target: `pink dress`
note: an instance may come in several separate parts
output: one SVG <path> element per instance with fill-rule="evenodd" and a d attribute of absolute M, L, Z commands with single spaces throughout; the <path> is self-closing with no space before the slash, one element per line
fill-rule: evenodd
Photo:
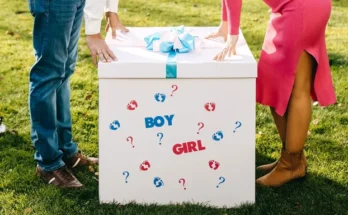
<path fill-rule="evenodd" d="M 256 101 L 261 104 L 274 107 L 277 113 L 282 116 L 285 114 L 291 94 L 294 83 L 296 70 L 300 56 L 304 50 L 314 57 L 317 63 L 313 86 L 311 92 L 312 99 L 319 102 L 320 105 L 327 106 L 336 103 L 336 98 L 331 75 L 325 40 L 325 31 L 331 12 L 331 0 L 264 0 L 267 5 L 272 8 L 272 13 L 266 33 L 258 65 L 258 77 L 256 83 Z M 239 33 L 240 15 L 242 0 L 222 0 L 222 19 L 229 22 L 229 34 L 235 35 Z"/>

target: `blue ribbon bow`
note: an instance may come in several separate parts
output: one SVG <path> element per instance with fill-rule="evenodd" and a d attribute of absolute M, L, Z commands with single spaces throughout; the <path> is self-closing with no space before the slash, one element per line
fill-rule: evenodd
<path fill-rule="evenodd" d="M 153 43 L 159 40 L 160 44 L 159 45 L 159 51 L 163 53 L 169 53 L 166 65 L 166 78 L 177 78 L 176 53 L 187 53 L 195 49 L 195 37 L 184 31 L 184 26 L 180 26 L 171 29 L 170 38 L 162 38 L 165 34 L 165 32 L 157 32 L 146 37 L 144 39 L 147 44 L 146 48 L 153 51 Z"/>
<path fill-rule="evenodd" d="M 180 53 L 187 53 L 195 49 L 195 46 L 194 41 L 195 37 L 186 32 L 184 32 L 184 26 L 181 26 L 173 28 L 169 31 L 173 33 L 173 37 L 169 38 L 161 38 L 163 37 L 163 33 L 157 32 L 146 37 L 144 39 L 147 44 L 147 49 L 149 50 L 153 50 L 153 42 L 159 40 L 160 40 L 160 51 L 163 53 L 167 53 L 171 51 L 174 51 Z M 182 47 L 179 47 L 175 46 L 175 42 L 180 42 L 181 46 Z"/>

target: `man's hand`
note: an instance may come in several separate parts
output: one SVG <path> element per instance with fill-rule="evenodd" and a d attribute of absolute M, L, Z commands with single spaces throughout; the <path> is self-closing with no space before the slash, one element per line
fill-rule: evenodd
<path fill-rule="evenodd" d="M 91 53 L 93 60 L 94 65 L 97 66 L 98 59 L 102 61 L 103 62 L 111 62 L 112 60 L 116 61 L 117 59 L 116 57 L 111 50 L 110 50 L 105 41 L 100 34 L 96 34 L 94 35 L 87 35 L 86 39 L 87 43 L 87 45 Z"/>
<path fill-rule="evenodd" d="M 107 22 L 105 31 L 108 32 L 111 27 L 112 31 L 112 38 L 115 39 L 116 37 L 116 30 L 118 30 L 118 29 L 122 32 L 129 32 L 129 28 L 128 30 L 121 22 L 117 14 L 118 13 L 110 12 L 106 12 L 105 15 L 106 22 Z"/>

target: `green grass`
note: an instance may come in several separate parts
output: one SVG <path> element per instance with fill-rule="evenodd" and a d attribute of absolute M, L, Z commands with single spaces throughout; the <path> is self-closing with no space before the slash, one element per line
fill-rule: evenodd
<path fill-rule="evenodd" d="M 28 76 L 29 70 L 34 61 L 32 46 L 32 18 L 28 12 L 26 1 L 21 0 L 0 0 L 2 8 L 0 15 L 0 114 L 4 119 L 9 131 L 0 137 L 0 214 L 138 214 L 195 214 L 199 215 L 212 214 L 342 214 L 348 214 L 348 73 L 348 27 L 348 0 L 335 0 L 327 34 L 327 46 L 338 100 L 337 104 L 326 108 L 314 107 L 313 119 L 317 119 L 319 123 L 312 123 L 306 149 L 310 165 L 305 181 L 292 182 L 278 189 L 256 187 L 256 204 L 243 206 L 235 209 L 220 209 L 208 208 L 203 205 L 144 206 L 132 204 L 123 206 L 117 205 L 98 205 L 98 185 L 92 173 L 85 169 L 76 175 L 87 187 L 78 191 L 60 190 L 42 183 L 34 174 L 33 148 L 30 141 L 30 127 L 27 103 L 28 93 Z M 218 25 L 220 17 L 220 1 L 216 0 L 173 1 L 165 0 L 125 0 L 120 2 L 120 16 L 126 26 L 175 26 L 180 24 L 202 26 Z M 82 150 L 91 155 L 98 155 L 98 131 L 97 127 L 98 113 L 98 88 L 97 71 L 92 65 L 88 50 L 83 36 L 80 41 L 79 59 L 76 71 L 71 81 L 72 95 L 72 110 L 75 140 L 80 143 Z M 242 29 L 253 53 L 258 59 L 269 15 L 266 6 L 259 0 L 244 0 L 242 19 Z M 280 142 L 268 108 L 257 106 L 257 132 L 263 135 L 257 135 L 257 164 L 273 161 L 279 156 Z M 6 34 L 10 30 L 14 35 Z"/>

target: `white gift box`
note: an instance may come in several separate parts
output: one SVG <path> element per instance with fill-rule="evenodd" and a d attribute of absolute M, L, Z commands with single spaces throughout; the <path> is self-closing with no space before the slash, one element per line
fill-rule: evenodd
<path fill-rule="evenodd" d="M 101 203 L 117 202 L 123 204 L 131 202 L 164 204 L 189 202 L 194 203 L 205 203 L 212 206 L 223 207 L 234 207 L 244 203 L 255 203 L 255 79 L 257 75 L 257 64 L 241 33 L 237 47 L 237 55 L 220 62 L 213 61 L 213 57 L 222 50 L 223 42 L 202 39 L 216 28 L 200 27 L 184 28 L 193 35 L 198 36 L 196 50 L 189 53 L 176 55 L 176 78 L 167 78 L 168 54 L 146 50 L 144 37 L 159 31 L 166 31 L 171 28 L 130 28 L 130 32 L 125 34 L 118 32 L 116 40 L 111 39 L 109 33 L 106 40 L 119 60 L 111 63 L 99 63 L 98 69 L 99 83 L 99 194 Z"/>

